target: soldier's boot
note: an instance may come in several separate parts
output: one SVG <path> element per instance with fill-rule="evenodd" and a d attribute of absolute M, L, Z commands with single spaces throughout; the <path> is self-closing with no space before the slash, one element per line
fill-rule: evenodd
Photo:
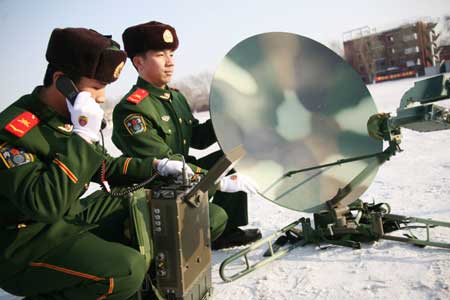
<path fill-rule="evenodd" d="M 245 229 L 245 230 L 238 228 L 234 228 L 224 232 L 220 237 L 213 241 L 211 246 L 212 250 L 216 250 L 233 247 L 247 245 L 261 239 L 262 235 L 259 229 Z"/>

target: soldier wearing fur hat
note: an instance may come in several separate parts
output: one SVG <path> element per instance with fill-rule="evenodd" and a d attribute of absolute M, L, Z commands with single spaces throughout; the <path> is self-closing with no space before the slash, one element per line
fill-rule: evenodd
<path fill-rule="evenodd" d="M 99 182 L 109 181 L 111 185 L 128 185 L 136 181 L 142 181 L 150 177 L 155 167 L 160 173 L 176 176 L 180 174 L 182 165 L 179 161 L 167 161 L 164 165 L 150 157 L 142 159 L 129 157 L 111 158 L 98 143 L 103 113 L 99 104 L 105 101 L 105 86 L 118 78 L 127 56 L 112 39 L 92 30 L 81 28 L 54 29 L 49 41 L 46 57 L 49 62 L 43 85 L 35 88 L 33 92 L 22 97 L 0 113 L 0 241 L 0 288 L 29 300 L 58 299 L 133 299 L 142 282 L 148 267 L 143 255 L 125 244 L 126 240 L 123 236 L 123 225 L 128 213 L 128 199 L 114 197 L 105 191 L 98 191 L 80 200 L 90 181 Z M 57 88 L 56 82 L 63 76 L 68 76 L 80 91 L 72 104 Z"/>
<path fill-rule="evenodd" d="M 190 108 L 184 96 L 179 91 L 168 86 L 174 71 L 174 51 L 178 48 L 179 42 L 176 31 L 172 26 L 154 21 L 137 25 L 127 28 L 122 35 L 125 49 L 139 76 L 136 83 L 115 108 L 113 114 L 113 142 L 126 155 L 142 157 L 167 157 L 177 159 L 177 155 L 182 154 L 196 173 L 205 173 L 223 153 L 217 152 L 198 160 L 188 154 L 189 148 L 204 149 L 217 141 L 210 120 L 202 124 L 192 115 Z M 261 234 L 258 229 L 251 229 L 243 230 L 238 227 L 248 224 L 247 203 L 247 193 L 257 192 L 251 181 L 238 174 L 233 174 L 223 178 L 210 206 L 210 224 L 212 244 L 212 248 L 215 249 L 248 244 L 260 238 Z"/>

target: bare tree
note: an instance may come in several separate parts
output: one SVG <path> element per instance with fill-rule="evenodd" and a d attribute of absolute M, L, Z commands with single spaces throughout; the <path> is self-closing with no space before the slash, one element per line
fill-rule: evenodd
<path fill-rule="evenodd" d="M 345 58 L 344 50 L 342 41 L 337 40 L 333 40 L 328 43 L 328 47 L 341 57 L 344 58 Z"/>
<path fill-rule="evenodd" d="M 210 86 L 213 78 L 213 74 L 209 72 L 202 72 L 195 75 L 191 75 L 180 80 L 171 85 L 170 86 L 180 90 L 186 98 L 193 112 L 194 111 L 205 111 L 209 109 L 209 102 Z M 110 123 L 112 119 L 112 112 L 115 106 L 120 100 L 120 97 L 115 99 L 110 99 L 102 105 L 105 112 L 105 119 Z"/>
<path fill-rule="evenodd" d="M 449 45 L 450 45 L 450 15 L 444 15 L 442 18 L 441 26 L 441 30 L 440 34 L 439 43 L 440 46 Z"/>
<path fill-rule="evenodd" d="M 105 112 L 104 117 L 108 122 L 112 122 L 112 113 L 114 108 L 120 100 L 120 98 L 112 98 L 110 99 L 101 105 L 104 111 Z"/>
<path fill-rule="evenodd" d="M 346 60 L 352 64 L 353 68 L 358 72 L 365 82 L 372 82 L 376 71 L 375 61 L 378 57 L 382 55 L 379 50 L 378 43 L 379 43 L 375 35 L 371 34 L 370 35 L 362 36 L 356 39 L 351 40 L 351 48 L 347 54 L 346 52 Z"/>
<path fill-rule="evenodd" d="M 193 111 L 204 111 L 209 109 L 209 100 L 210 88 L 213 76 L 213 74 L 209 72 L 201 72 L 201 73 L 194 75 L 189 76 L 178 81 L 173 84 L 173 86 L 181 91 L 186 98 L 190 106 Z"/>

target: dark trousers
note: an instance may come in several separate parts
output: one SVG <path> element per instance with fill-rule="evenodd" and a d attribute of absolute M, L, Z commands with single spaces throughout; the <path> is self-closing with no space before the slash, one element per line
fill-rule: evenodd
<path fill-rule="evenodd" d="M 134 299 L 136 292 L 140 287 L 148 268 L 144 258 L 138 251 L 124 244 L 123 231 L 124 222 L 128 216 L 128 199 L 113 197 L 103 192 L 99 191 L 85 199 L 93 202 L 89 208 L 76 216 L 75 220 L 80 222 L 100 225 L 91 231 L 86 231 L 67 239 L 44 255 L 25 265 L 11 265 L 22 270 L 9 278 L 6 282 L 2 282 L 2 288 L 13 294 L 25 296 L 27 300 L 97 300 L 106 299 L 117 300 Z"/>
<path fill-rule="evenodd" d="M 226 231 L 240 226 L 244 226 L 248 224 L 248 210 L 247 195 L 245 192 L 229 193 L 225 193 L 217 190 L 212 196 L 212 204 L 220 207 L 225 211 L 227 218 L 226 226 L 223 231 Z M 210 169 L 224 154 L 221 149 L 193 162 L 195 164 L 204 169 Z M 217 223 L 216 222 L 214 215 L 210 215 L 210 220 L 211 224 Z M 214 240 L 214 233 L 212 230 L 212 240 Z M 233 169 L 230 173 L 234 173 Z M 211 214 L 211 207 L 210 212 Z"/>

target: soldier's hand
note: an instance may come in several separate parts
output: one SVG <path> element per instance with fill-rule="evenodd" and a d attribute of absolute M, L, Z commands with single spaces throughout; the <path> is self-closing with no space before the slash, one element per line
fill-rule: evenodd
<path fill-rule="evenodd" d="M 388 113 L 379 113 L 372 115 L 367 122 L 367 128 L 369 136 L 370 136 L 375 139 L 379 140 L 383 140 L 384 138 L 384 131 L 387 130 L 387 120 L 390 116 L 390 114 Z"/>
<path fill-rule="evenodd" d="M 222 178 L 219 182 L 218 189 L 219 191 L 231 193 L 242 191 L 250 194 L 256 194 L 258 190 L 256 184 L 249 178 L 243 175 L 239 174 L 232 174 Z"/>
<path fill-rule="evenodd" d="M 169 176 L 178 177 L 182 175 L 183 163 L 182 161 L 170 160 L 166 158 L 165 158 L 158 161 L 157 160 L 157 164 L 156 169 L 159 174 L 163 176 Z M 187 175 L 188 178 L 191 178 L 194 174 L 193 170 L 188 166 L 190 165 L 185 164 L 185 171 Z"/>
<path fill-rule="evenodd" d="M 70 113 L 73 126 L 74 127 L 73 132 L 79 135 L 84 139 L 90 142 L 96 142 L 99 140 L 98 133 L 101 127 L 101 123 L 104 115 L 104 111 L 96 101 L 92 98 L 90 93 L 85 91 L 81 91 L 77 96 L 73 105 L 66 99 L 68 109 Z"/>

